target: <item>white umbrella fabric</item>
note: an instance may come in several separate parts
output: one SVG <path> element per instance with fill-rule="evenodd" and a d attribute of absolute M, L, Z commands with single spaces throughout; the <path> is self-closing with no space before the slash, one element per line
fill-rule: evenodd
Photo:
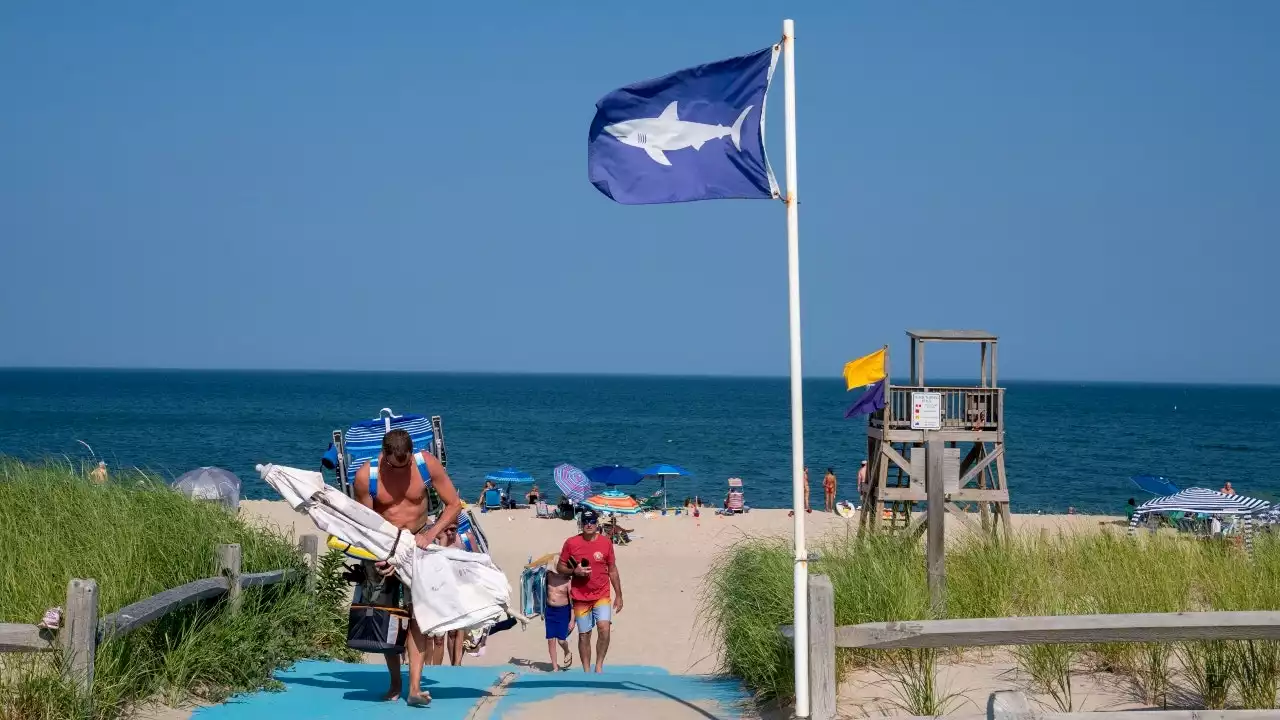
<path fill-rule="evenodd" d="M 263 480 L 277 490 L 294 509 L 307 515 L 319 529 L 343 541 L 388 561 L 411 590 L 414 617 L 423 632 L 433 634 L 488 625 L 509 614 L 510 584 L 488 555 L 438 547 L 421 550 L 415 544 L 413 534 L 395 527 L 375 512 L 325 483 L 321 473 L 268 464 L 256 466 Z"/>

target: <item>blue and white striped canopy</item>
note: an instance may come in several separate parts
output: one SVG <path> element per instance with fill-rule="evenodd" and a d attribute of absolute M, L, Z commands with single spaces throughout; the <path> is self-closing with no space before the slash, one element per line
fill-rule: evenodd
<path fill-rule="evenodd" d="M 1164 512 L 1181 512 L 1240 515 L 1253 513 L 1271 504 L 1267 501 L 1238 495 L 1228 495 L 1215 491 L 1202 488 L 1189 488 L 1168 496 L 1158 497 L 1144 503 L 1136 509 L 1135 515 Z"/>

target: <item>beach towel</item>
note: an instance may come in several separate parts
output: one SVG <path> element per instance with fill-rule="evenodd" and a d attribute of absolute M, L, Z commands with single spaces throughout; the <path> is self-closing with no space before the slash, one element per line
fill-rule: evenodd
<path fill-rule="evenodd" d="M 411 589 L 413 612 L 423 632 L 437 634 L 453 630 L 491 625 L 508 613 L 511 592 L 509 582 L 487 554 L 433 546 L 425 550 L 416 547 L 413 535 L 392 525 L 375 512 L 326 484 L 321 473 L 274 465 L 258 465 L 257 469 L 264 481 L 276 490 L 296 511 L 306 514 L 320 530 L 391 564 L 400 578 Z"/>

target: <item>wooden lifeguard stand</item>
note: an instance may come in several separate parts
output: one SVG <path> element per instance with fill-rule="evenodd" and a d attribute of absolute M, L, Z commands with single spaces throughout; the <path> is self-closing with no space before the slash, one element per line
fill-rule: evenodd
<path fill-rule="evenodd" d="M 923 529 L 926 515 L 920 513 L 913 523 L 913 505 L 929 501 L 928 485 L 936 481 L 926 468 L 933 467 L 944 490 L 938 497 L 946 510 L 960 517 L 971 529 L 978 529 L 963 506 L 977 504 L 982 531 L 994 534 L 999 526 L 1007 539 L 1010 532 L 1009 495 L 1005 465 L 1004 389 L 997 386 L 997 336 L 977 330 L 909 330 L 911 361 L 910 385 L 885 384 L 885 407 L 870 416 L 867 425 L 869 490 L 859 519 L 859 530 L 886 528 L 917 533 Z M 980 348 L 980 375 L 976 386 L 929 386 L 925 379 L 925 350 L 927 343 L 958 343 L 977 343 Z M 926 443 L 942 449 L 942 460 L 926 461 Z"/>

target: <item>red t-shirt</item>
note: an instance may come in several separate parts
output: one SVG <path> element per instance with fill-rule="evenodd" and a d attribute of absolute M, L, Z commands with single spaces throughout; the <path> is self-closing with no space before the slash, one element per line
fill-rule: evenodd
<path fill-rule="evenodd" d="M 575 559 L 580 566 L 585 558 L 592 572 L 586 577 L 573 576 L 571 583 L 571 597 L 574 602 L 593 602 L 610 596 L 610 571 L 615 565 L 614 544 L 603 535 L 597 535 L 592 541 L 587 541 L 579 534 L 567 539 L 562 548 L 559 562 L 567 566 L 570 558 Z"/>

